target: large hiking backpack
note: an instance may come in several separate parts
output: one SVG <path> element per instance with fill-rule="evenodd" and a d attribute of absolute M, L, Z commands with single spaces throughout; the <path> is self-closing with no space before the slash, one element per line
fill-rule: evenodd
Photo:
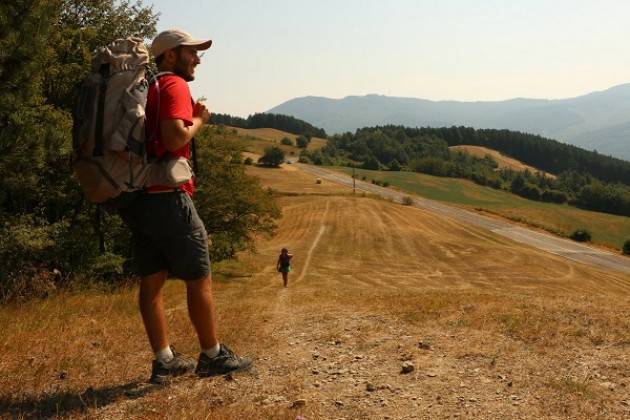
<path fill-rule="evenodd" d="M 88 201 L 101 204 L 108 204 L 113 207 L 119 206 L 133 193 L 143 188 L 150 173 L 151 165 L 147 159 L 145 148 L 145 109 L 149 85 L 146 75 L 150 54 L 141 39 L 131 37 L 126 39 L 118 39 L 107 46 L 98 49 L 94 55 L 92 65 L 92 72 L 82 83 L 74 112 L 73 142 L 74 154 L 74 171 Z"/>

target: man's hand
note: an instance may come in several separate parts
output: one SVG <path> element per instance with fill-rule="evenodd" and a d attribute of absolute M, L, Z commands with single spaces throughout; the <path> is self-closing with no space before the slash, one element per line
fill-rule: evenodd
<path fill-rule="evenodd" d="M 203 102 L 198 101 L 194 104 L 193 111 L 193 117 L 197 117 L 201 119 L 204 124 L 207 124 L 210 119 L 210 113 L 206 107 L 203 103 Z"/>
<path fill-rule="evenodd" d="M 207 124 L 210 118 L 210 113 L 202 102 L 197 101 L 194 105 L 193 110 L 193 121 L 191 126 L 186 126 L 183 120 L 177 119 L 163 120 L 160 124 L 162 137 L 164 146 L 168 151 L 173 152 L 186 145 L 205 124 Z"/>

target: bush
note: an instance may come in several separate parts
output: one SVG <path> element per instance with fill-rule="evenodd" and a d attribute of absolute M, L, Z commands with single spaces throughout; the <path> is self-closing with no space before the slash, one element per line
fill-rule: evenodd
<path fill-rule="evenodd" d="M 395 159 L 393 161 L 389 163 L 388 168 L 391 171 L 401 171 L 402 168 L 399 162 Z"/>
<path fill-rule="evenodd" d="M 585 229 L 578 229 L 571 233 L 570 238 L 573 240 L 580 242 L 590 242 L 591 240 L 591 236 L 590 232 Z"/>
<path fill-rule="evenodd" d="M 292 140 L 287 137 L 285 137 L 281 139 L 281 144 L 291 146 L 293 146 L 293 144 Z"/>
<path fill-rule="evenodd" d="M 296 143 L 297 147 L 302 148 L 306 148 L 310 142 L 310 139 L 303 135 L 301 135 L 296 138 Z"/>
<path fill-rule="evenodd" d="M 251 157 L 247 157 L 244 161 L 244 164 L 247 165 L 252 165 L 253 163 L 253 159 Z"/>
<path fill-rule="evenodd" d="M 274 167 L 278 167 L 285 159 L 285 153 L 279 148 L 275 146 L 271 146 L 264 149 L 264 155 L 259 159 L 259 163 L 265 166 Z"/>
<path fill-rule="evenodd" d="M 413 204 L 413 200 L 412 197 L 408 196 L 404 196 L 401 201 L 403 205 L 405 205 L 409 206 Z"/>
<path fill-rule="evenodd" d="M 568 202 L 568 197 L 566 193 L 562 191 L 554 190 L 544 190 L 541 197 L 542 201 L 555 203 L 562 204 Z"/>
<path fill-rule="evenodd" d="M 362 169 L 373 170 L 378 170 L 380 169 L 380 165 L 377 159 L 373 156 L 369 156 L 362 164 L 361 167 Z"/>
<path fill-rule="evenodd" d="M 630 240 L 626 240 L 624 244 L 622 249 L 622 253 L 625 255 L 630 255 Z"/>
<path fill-rule="evenodd" d="M 382 184 L 383 187 L 387 187 L 391 184 L 387 181 L 384 181 Z"/>

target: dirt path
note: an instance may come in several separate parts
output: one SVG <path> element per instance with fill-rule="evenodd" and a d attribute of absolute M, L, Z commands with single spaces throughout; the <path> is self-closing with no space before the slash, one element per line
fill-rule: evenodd
<path fill-rule="evenodd" d="M 297 282 L 301 282 L 305 276 L 308 272 L 308 271 L 313 253 L 316 248 L 326 229 L 325 223 L 328 213 L 330 205 L 330 201 L 326 201 L 326 207 L 321 221 L 321 225 L 319 229 L 318 233 L 313 242 L 310 248 L 307 253 L 306 258 L 303 265 L 302 270 Z"/>

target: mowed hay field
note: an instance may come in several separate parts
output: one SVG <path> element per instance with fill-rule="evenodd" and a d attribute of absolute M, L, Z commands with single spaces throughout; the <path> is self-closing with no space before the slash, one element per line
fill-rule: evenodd
<path fill-rule="evenodd" d="M 577 229 L 586 229 L 591 232 L 593 242 L 620 252 L 625 241 L 630 239 L 630 218 L 616 215 L 585 210 L 571 206 L 540 202 L 526 199 L 504 191 L 481 186 L 469 180 L 434 176 L 412 172 L 375 171 L 356 169 L 357 179 L 386 181 L 400 190 L 419 195 L 423 197 L 493 214 L 562 236 L 568 236 Z M 337 167 L 332 169 L 351 175 L 353 169 L 342 167 Z"/>
<path fill-rule="evenodd" d="M 269 419 L 303 419 L 520 418 L 585 418 L 618 419 L 630 417 L 630 278 L 625 275 L 584 266 L 431 213 L 373 198 L 349 195 L 333 185 L 320 184 L 321 190 L 308 192 L 315 179 L 296 171 L 278 169 L 255 172 L 265 184 L 287 193 L 278 198 L 284 214 L 275 238 L 260 238 L 257 254 L 242 254 L 237 262 L 216 265 L 214 288 L 222 341 L 255 358 L 255 368 L 247 373 L 201 380 L 187 376 L 165 387 L 147 386 L 151 358 L 135 303 L 135 290 L 66 294 L 26 305 L 0 308 L 0 358 L 0 416 L 37 417 Z M 197 347 L 186 313 L 184 286 L 176 281 L 167 284 L 166 301 L 172 341 L 178 350 L 196 355 Z M 295 256 L 287 290 L 274 266 L 279 252 L 285 245 Z M 400 373 L 404 362 L 412 362 L 413 372 Z"/>

